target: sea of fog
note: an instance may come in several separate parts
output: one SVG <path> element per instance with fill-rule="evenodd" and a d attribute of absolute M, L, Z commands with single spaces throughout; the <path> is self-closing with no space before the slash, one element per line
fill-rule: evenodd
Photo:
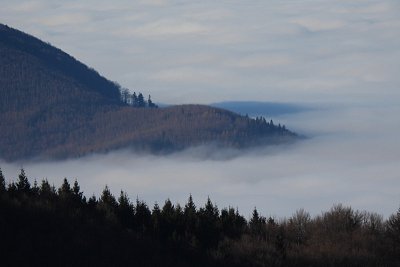
<path fill-rule="evenodd" d="M 220 208 L 230 206 L 237 208 L 246 217 L 250 216 L 252 210 L 255 206 L 264 216 L 287 217 L 302 207 L 314 216 L 331 208 L 335 204 L 340 203 L 351 206 L 355 209 L 377 212 L 387 217 L 400 207 L 400 144 L 399 140 L 400 120 L 400 108 L 393 105 L 361 106 L 329 105 L 308 110 L 308 111 L 276 116 L 272 118 L 276 123 L 283 123 L 291 129 L 308 137 L 294 144 L 253 149 L 249 151 L 219 150 L 209 147 L 198 147 L 167 156 L 140 155 L 129 151 L 121 151 L 103 155 L 93 155 L 83 158 L 57 162 L 36 162 L 0 163 L 2 169 L 8 181 L 16 179 L 20 168 L 24 168 L 31 181 L 45 178 L 58 187 L 65 176 L 71 181 L 77 179 L 86 196 L 99 195 L 106 184 L 116 196 L 122 188 L 134 202 L 136 198 L 145 200 L 151 208 L 156 201 L 161 206 L 168 197 L 175 203 L 184 204 L 191 193 L 198 207 L 203 205 L 208 197 Z M 269 119 L 268 114 L 263 114 Z"/>

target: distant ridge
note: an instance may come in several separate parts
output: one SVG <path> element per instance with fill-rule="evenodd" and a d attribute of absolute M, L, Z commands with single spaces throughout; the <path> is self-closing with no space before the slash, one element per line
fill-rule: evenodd
<path fill-rule="evenodd" d="M 56 158 L 77 157 L 93 153 L 102 153 L 123 148 L 131 148 L 157 153 L 171 152 L 189 147 L 212 143 L 221 146 L 241 148 L 286 142 L 296 140 L 296 135 L 280 125 L 276 126 L 262 118 L 252 119 L 223 109 L 200 105 L 182 105 L 150 109 L 136 108 L 128 105 L 121 101 L 121 88 L 117 83 L 107 80 L 92 69 L 60 50 L 34 37 L 4 25 L 0 25 L 0 158 L 11 161 L 28 158 Z"/>
<path fill-rule="evenodd" d="M 268 116 L 274 116 L 308 111 L 312 109 L 312 107 L 303 105 L 289 103 L 273 102 L 251 101 L 226 101 L 210 104 L 211 106 L 226 109 L 237 113 L 242 115 L 257 116 L 263 115 Z"/>

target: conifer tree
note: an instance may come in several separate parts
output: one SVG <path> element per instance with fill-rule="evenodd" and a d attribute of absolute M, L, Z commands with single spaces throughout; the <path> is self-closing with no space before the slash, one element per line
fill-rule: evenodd
<path fill-rule="evenodd" d="M 138 107 L 138 98 L 136 94 L 136 92 L 134 92 L 131 97 L 132 97 L 132 101 L 131 99 L 132 105 L 134 107 Z"/>
<path fill-rule="evenodd" d="M 184 211 L 185 216 L 188 216 L 196 213 L 196 207 L 193 200 L 192 196 L 190 193 L 188 200 L 189 201 L 185 204 Z"/>
<path fill-rule="evenodd" d="M 160 232 L 161 216 L 161 211 L 159 206 L 157 202 L 154 205 L 152 212 L 152 216 L 153 234 L 156 236 L 158 236 Z"/>
<path fill-rule="evenodd" d="M 254 208 L 253 212 L 252 217 L 249 222 L 249 224 L 250 232 L 251 232 L 253 236 L 257 237 L 260 239 L 264 239 L 265 237 L 265 228 L 266 220 L 264 217 L 260 216 L 256 208 Z"/>
<path fill-rule="evenodd" d="M 141 201 L 137 198 L 136 200 L 135 213 L 135 223 L 137 227 L 137 228 L 140 232 L 145 233 L 148 229 L 151 223 L 151 212 L 145 202 Z"/>
<path fill-rule="evenodd" d="M 80 191 L 80 187 L 76 179 L 74 182 L 74 184 L 72 190 L 73 194 L 79 199 L 83 199 L 82 198 L 83 193 Z"/>
<path fill-rule="evenodd" d="M 58 188 L 58 192 L 59 196 L 64 197 L 68 197 L 72 192 L 72 190 L 68 181 L 66 178 L 64 178 L 63 183 L 59 189 Z"/>
<path fill-rule="evenodd" d="M 151 99 L 151 95 L 148 96 L 148 102 L 147 100 L 148 104 L 148 107 L 151 108 L 157 108 L 157 105 L 153 103 Z"/>
<path fill-rule="evenodd" d="M 0 167 L 0 193 L 2 193 L 6 191 L 5 178 L 2 172 L 2 171 Z"/>
<path fill-rule="evenodd" d="M 138 107 L 143 108 L 147 105 L 146 104 L 142 93 L 139 93 L 138 98 Z"/>
<path fill-rule="evenodd" d="M 26 175 L 24 169 L 21 169 L 21 171 L 19 175 L 19 179 L 16 185 L 18 191 L 21 191 L 25 193 L 29 193 L 30 188 L 30 184 Z"/>
<path fill-rule="evenodd" d="M 164 217 L 172 217 L 174 212 L 174 207 L 171 201 L 169 200 L 171 199 L 167 199 L 165 202 L 165 203 L 162 209 L 162 212 L 161 212 Z"/>
<path fill-rule="evenodd" d="M 100 198 L 100 202 L 112 208 L 115 208 L 117 206 L 117 202 L 115 198 L 110 191 L 107 185 L 106 185 L 104 189 Z"/>
<path fill-rule="evenodd" d="M 185 224 L 186 228 L 185 230 L 185 234 L 186 238 L 190 240 L 190 242 L 194 243 L 197 242 L 193 239 L 195 239 L 194 234 L 195 234 L 197 217 L 196 211 L 196 207 L 191 194 L 190 193 L 187 203 L 186 203 L 183 211 Z"/>
<path fill-rule="evenodd" d="M 219 232 L 220 234 L 219 227 L 220 227 L 219 222 L 219 212 L 217 206 L 212 203 L 209 197 L 208 197 L 207 201 L 204 207 L 200 208 L 198 214 L 199 221 L 198 237 L 201 244 L 205 247 L 212 247 L 216 246 L 218 242 L 220 237 Z"/>
<path fill-rule="evenodd" d="M 92 208 L 95 208 L 96 207 L 98 202 L 97 201 L 96 196 L 93 194 L 88 200 L 88 206 Z"/>
<path fill-rule="evenodd" d="M 42 180 L 41 187 L 40 185 L 39 191 L 39 195 L 44 197 L 46 199 L 53 199 L 56 195 L 56 191 L 53 185 L 52 187 L 47 180 Z"/>
<path fill-rule="evenodd" d="M 35 178 L 34 183 L 32 189 L 33 190 L 31 190 L 34 196 L 38 196 L 39 194 L 40 187 L 39 189 L 37 181 Z"/>
<path fill-rule="evenodd" d="M 161 222 L 160 229 L 161 237 L 165 239 L 172 235 L 173 230 L 174 226 L 174 207 L 170 199 L 167 199 L 161 211 Z"/>
<path fill-rule="evenodd" d="M 121 190 L 120 195 L 118 199 L 118 203 L 119 203 L 117 211 L 118 211 L 118 216 L 123 226 L 127 227 L 132 226 L 132 222 L 134 214 L 134 210 L 133 206 L 125 192 Z"/>

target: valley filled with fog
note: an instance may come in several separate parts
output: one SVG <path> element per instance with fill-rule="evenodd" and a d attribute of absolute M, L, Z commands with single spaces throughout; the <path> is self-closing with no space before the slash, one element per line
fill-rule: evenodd
<path fill-rule="evenodd" d="M 237 207 L 242 215 L 248 217 L 255 206 L 265 216 L 274 216 L 279 218 L 293 214 L 297 209 L 304 208 L 314 216 L 338 203 L 351 206 L 356 209 L 378 212 L 386 217 L 398 209 L 400 204 L 398 189 L 400 185 L 400 144 L 397 139 L 400 126 L 398 116 L 400 109 L 394 105 L 363 105 L 320 105 L 305 111 L 294 113 L 277 115 L 271 119 L 276 123 L 280 123 L 306 137 L 294 144 L 258 148 L 244 151 L 232 150 L 222 150 L 210 147 L 199 147 L 166 156 L 138 154 L 128 150 L 110 153 L 106 155 L 93 155 L 82 158 L 55 162 L 42 162 L 36 161 L 0 164 L 7 181 L 14 180 L 18 177 L 19 169 L 23 167 L 31 181 L 46 178 L 58 188 L 65 176 L 71 181 L 77 179 L 85 195 L 89 197 L 93 194 L 99 196 L 104 186 L 108 185 L 114 194 L 118 196 L 121 189 L 127 192 L 132 201 L 137 198 L 145 200 L 151 208 L 155 202 L 162 204 L 169 197 L 173 203 L 184 205 L 190 193 L 198 206 L 203 205 L 208 195 L 220 208 L 230 206 Z M 259 114 L 269 119 L 268 114 Z"/>

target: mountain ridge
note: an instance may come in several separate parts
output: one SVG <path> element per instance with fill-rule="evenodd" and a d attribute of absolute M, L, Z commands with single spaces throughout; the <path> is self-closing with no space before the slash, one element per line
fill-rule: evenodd
<path fill-rule="evenodd" d="M 130 106 L 122 101 L 122 89 L 117 83 L 109 81 L 92 69 L 60 50 L 34 37 L 0 24 L 0 158 L 11 161 L 28 158 L 41 157 L 53 159 L 83 156 L 92 153 L 105 152 L 129 147 L 154 153 L 175 151 L 189 147 L 212 143 L 223 146 L 240 148 L 257 145 L 286 142 L 295 139 L 296 135 L 283 127 L 274 125 L 261 118 L 254 119 L 218 108 L 202 105 L 182 105 L 163 108 L 138 108 Z"/>

